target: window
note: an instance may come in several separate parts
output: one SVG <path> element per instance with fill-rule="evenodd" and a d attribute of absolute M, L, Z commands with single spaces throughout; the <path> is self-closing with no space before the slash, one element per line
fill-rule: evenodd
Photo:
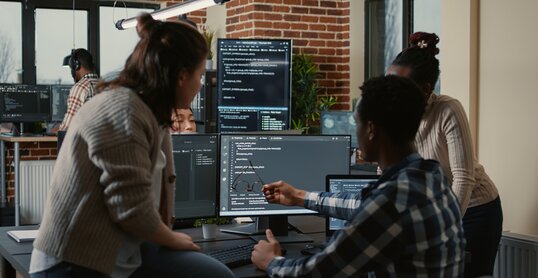
<path fill-rule="evenodd" d="M 124 67 L 125 61 L 134 48 L 139 39 L 135 28 L 120 31 L 113 25 L 116 21 L 124 18 L 128 18 L 136 16 L 142 12 L 151 12 L 153 9 L 134 8 L 120 7 L 122 8 L 106 7 L 100 7 L 99 11 L 100 15 L 99 20 L 100 24 L 99 25 L 100 42 L 99 46 L 100 50 L 100 71 L 103 78 L 111 77 Z"/>
<path fill-rule="evenodd" d="M 57 0 L 0 0 L 0 67 L 0 82 L 7 82 L 31 84 L 73 84 L 73 79 L 68 68 L 62 66 L 63 58 L 68 55 L 73 47 L 73 38 L 75 48 L 87 48 L 92 54 L 99 74 L 106 74 L 123 66 L 126 57 L 131 51 L 138 40 L 135 29 L 119 31 L 114 28 L 114 20 L 135 16 L 143 11 L 152 11 L 160 8 L 160 4 L 154 4 L 122 2 L 121 7 L 113 7 L 115 2 L 103 0 L 76 0 L 76 6 L 74 25 L 73 20 L 73 1 Z M 5 63 L 1 57 L 8 57 L 10 63 Z M 9 48 L 13 52 L 8 56 Z M 9 43 L 12 47 L 5 47 Z M 100 63 L 104 63 L 102 69 Z"/>
<path fill-rule="evenodd" d="M 410 0 L 365 0 L 366 40 L 365 62 L 366 68 L 365 72 L 367 79 L 384 74 L 392 61 L 407 43 L 407 38 L 409 34 L 409 30 L 410 22 L 408 16 L 410 10 L 409 7 Z"/>
<path fill-rule="evenodd" d="M 0 83 L 22 83 L 22 14 L 21 12 L 22 8 L 21 3 L 0 1 Z"/>
<path fill-rule="evenodd" d="M 441 46 L 443 41 L 441 35 L 441 0 L 413 0 L 413 32 L 421 31 L 431 33 L 435 33 L 440 37 L 440 41 L 437 46 L 441 51 L 436 57 L 441 61 L 442 48 Z M 440 81 L 439 79 L 435 86 L 434 90 L 438 95 L 440 91 Z"/>
<path fill-rule="evenodd" d="M 73 17 L 73 10 L 59 9 L 43 9 L 37 8 L 35 15 L 35 53 L 37 84 L 73 84 L 74 82 L 68 67 L 62 66 L 63 58 L 70 54 L 71 49 L 76 48 L 83 48 L 88 49 L 88 12 L 76 10 Z"/>

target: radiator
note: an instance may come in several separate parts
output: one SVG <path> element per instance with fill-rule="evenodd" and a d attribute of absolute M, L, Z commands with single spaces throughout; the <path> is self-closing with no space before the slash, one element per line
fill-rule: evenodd
<path fill-rule="evenodd" d="M 52 175 L 53 167 L 56 160 L 40 160 L 38 161 L 21 161 L 20 164 L 20 221 L 21 224 L 39 224 L 42 218 L 43 210 L 47 195 L 48 188 Z"/>
<path fill-rule="evenodd" d="M 534 278 L 538 277 L 538 236 L 530 236 L 507 232 L 503 232 L 500 243 L 495 263 L 494 274 L 494 278 Z"/>

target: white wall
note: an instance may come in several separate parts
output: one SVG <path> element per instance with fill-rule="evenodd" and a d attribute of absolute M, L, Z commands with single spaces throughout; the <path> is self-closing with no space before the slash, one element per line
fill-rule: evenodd
<path fill-rule="evenodd" d="M 479 74 L 479 157 L 486 170 L 499 187 L 504 213 L 504 229 L 526 234 L 538 235 L 538 85 L 538 35 L 536 17 L 538 9 L 538 0 L 517 0 L 513 1 L 497 0 L 480 1 Z"/>
<path fill-rule="evenodd" d="M 351 0 L 350 3 L 350 99 L 359 98 L 360 96 L 360 91 L 358 87 L 363 84 L 364 78 L 364 41 L 365 37 L 364 26 L 364 1 Z M 350 108 L 354 110 L 354 107 Z"/>

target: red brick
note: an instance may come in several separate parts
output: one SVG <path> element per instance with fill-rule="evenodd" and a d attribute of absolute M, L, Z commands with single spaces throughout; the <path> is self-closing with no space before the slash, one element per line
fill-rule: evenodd
<path fill-rule="evenodd" d="M 336 65 L 332 64 L 321 64 L 320 66 L 319 64 L 319 69 L 323 71 L 335 71 L 336 69 Z"/>
<path fill-rule="evenodd" d="M 325 42 L 324 40 L 310 40 L 308 44 L 308 46 L 315 47 L 324 47 L 326 43 Z"/>
<path fill-rule="evenodd" d="M 283 16 L 284 20 L 289 21 L 301 21 L 301 16 L 297 15 L 287 14 Z"/>
<path fill-rule="evenodd" d="M 266 20 L 277 21 L 281 21 L 283 18 L 284 17 L 280 14 L 271 13 L 267 13 L 263 14 L 258 14 L 261 15 L 261 18 L 258 19 L 262 19 L 262 18 Z M 286 21 L 288 21 L 287 19 Z"/>
<path fill-rule="evenodd" d="M 298 30 L 307 30 L 308 28 L 308 24 L 302 23 L 291 23 L 290 26 L 291 29 Z"/>
<path fill-rule="evenodd" d="M 335 81 L 331 80 L 321 80 L 317 82 L 320 87 L 326 87 L 324 88 L 330 87 L 334 87 L 335 85 Z"/>
<path fill-rule="evenodd" d="M 308 44 L 308 40 L 293 40 L 293 45 L 294 47 L 305 46 Z M 292 32 L 297 34 L 297 37 L 299 37 L 300 33 L 298 32 Z M 286 36 L 286 32 L 284 32 L 284 37 L 289 37 L 291 36 Z"/>
<path fill-rule="evenodd" d="M 319 50 L 319 54 L 322 55 L 335 55 L 335 49 L 333 48 L 322 48 L 320 49 Z"/>
<path fill-rule="evenodd" d="M 322 23 L 337 23 L 337 18 L 333 17 L 321 16 L 319 18 L 319 22 Z"/>
<path fill-rule="evenodd" d="M 283 2 L 283 0 L 264 0 L 264 3 L 278 4 L 282 4 Z"/>
<path fill-rule="evenodd" d="M 292 7 L 291 9 L 291 13 L 296 14 L 307 14 L 309 10 L 308 8 L 302 7 Z"/>
<path fill-rule="evenodd" d="M 335 33 L 327 33 L 321 32 L 320 31 L 319 36 L 320 39 L 331 40 L 335 38 Z"/>
<path fill-rule="evenodd" d="M 318 1 L 316 0 L 302 0 L 302 5 L 305 6 L 318 6 Z"/>
<path fill-rule="evenodd" d="M 317 54 L 317 52 L 318 52 L 316 48 L 304 48 L 303 51 L 303 53 L 308 54 Z"/>
<path fill-rule="evenodd" d="M 305 31 L 301 32 L 301 36 L 304 38 L 318 38 L 318 33 L 314 32 L 310 32 Z"/>
<path fill-rule="evenodd" d="M 328 11 L 327 9 L 327 14 L 333 16 L 339 16 L 343 13 L 342 12 L 341 10 L 329 9 Z"/>
<path fill-rule="evenodd" d="M 274 22 L 273 25 L 274 28 L 279 29 L 290 29 L 290 24 L 286 22 Z"/>
<path fill-rule="evenodd" d="M 309 10 L 309 14 L 318 15 L 326 15 L 327 13 L 328 12 L 324 9 L 316 8 L 310 8 Z"/>
<path fill-rule="evenodd" d="M 301 36 L 300 37 L 300 32 L 296 31 L 283 31 L 283 36 L 287 38 L 300 38 Z M 296 41 L 294 41 L 294 44 L 296 44 Z"/>
<path fill-rule="evenodd" d="M 320 1 L 320 5 L 321 7 L 325 7 L 336 8 L 336 4 L 337 5 L 335 1 Z"/>
<path fill-rule="evenodd" d="M 309 24 L 310 28 L 309 29 L 313 31 L 324 31 L 326 30 L 326 26 L 322 24 Z"/>
<path fill-rule="evenodd" d="M 318 16 L 314 16 L 305 15 L 301 16 L 301 22 L 315 23 L 319 22 L 319 18 Z"/>
<path fill-rule="evenodd" d="M 289 13 L 290 9 L 290 7 L 288 6 L 273 6 L 273 10 L 274 12 Z"/>
<path fill-rule="evenodd" d="M 254 27 L 257 28 L 271 28 L 273 27 L 273 23 L 268 21 L 258 21 L 254 22 Z"/>
<path fill-rule="evenodd" d="M 350 20 L 350 18 L 348 17 L 341 17 L 337 18 L 337 23 L 340 24 L 349 24 Z"/>
<path fill-rule="evenodd" d="M 259 4 L 255 4 L 254 7 L 255 10 L 258 11 L 272 11 L 272 6 L 270 5 Z"/>

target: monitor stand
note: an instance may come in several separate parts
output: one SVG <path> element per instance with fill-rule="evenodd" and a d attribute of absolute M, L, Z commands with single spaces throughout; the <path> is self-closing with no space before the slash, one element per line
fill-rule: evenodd
<path fill-rule="evenodd" d="M 251 236 L 251 238 L 257 241 L 264 239 L 266 239 L 265 233 L 266 229 L 270 229 L 276 237 L 278 241 L 282 243 L 303 242 L 311 242 L 314 240 L 306 235 L 295 232 L 288 233 L 288 225 L 287 216 L 283 216 L 270 216 L 256 217 L 254 222 L 247 224 L 237 224 L 220 229 L 221 232 L 233 233 Z"/>

